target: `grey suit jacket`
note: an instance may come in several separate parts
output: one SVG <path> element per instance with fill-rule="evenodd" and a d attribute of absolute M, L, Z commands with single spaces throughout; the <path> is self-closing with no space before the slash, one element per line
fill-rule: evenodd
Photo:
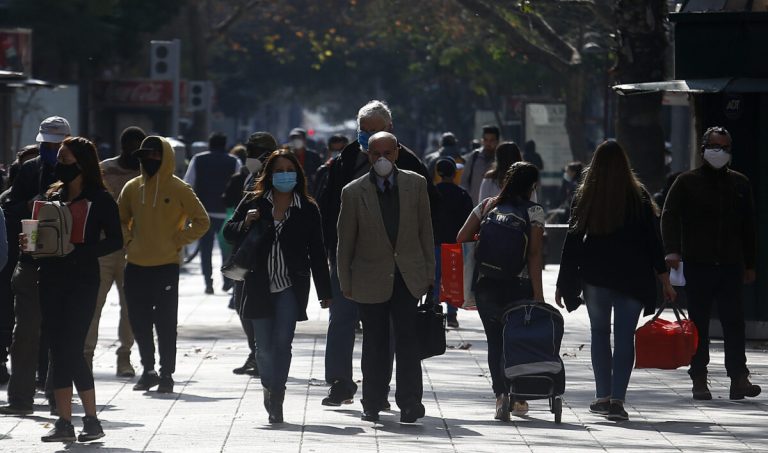
<path fill-rule="evenodd" d="M 368 173 L 346 185 L 342 192 L 342 203 L 337 225 L 338 238 L 337 255 L 338 275 L 342 291 L 355 301 L 362 303 L 383 303 L 391 299 L 396 266 L 400 272 L 410 293 L 417 298 L 423 296 L 434 280 L 435 270 L 434 247 L 430 208 L 425 179 L 416 173 L 398 169 L 396 184 L 398 189 L 400 212 L 397 239 L 394 249 L 389 240 L 382 217 L 376 188 Z"/>

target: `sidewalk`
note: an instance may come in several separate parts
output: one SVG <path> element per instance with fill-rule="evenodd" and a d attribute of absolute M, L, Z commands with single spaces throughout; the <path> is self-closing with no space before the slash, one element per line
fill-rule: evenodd
<path fill-rule="evenodd" d="M 714 398 L 711 402 L 694 402 L 690 396 L 690 382 L 685 371 L 635 370 L 630 384 L 627 406 L 631 421 L 617 424 L 587 412 L 594 390 L 589 353 L 589 327 L 584 307 L 566 317 L 566 333 L 561 351 L 566 365 L 567 380 L 562 425 L 556 425 L 545 400 L 532 401 L 529 415 L 506 424 L 493 420 L 494 402 L 486 360 L 486 347 L 481 323 L 475 312 L 460 311 L 461 328 L 448 333 L 449 350 L 443 356 L 423 361 L 425 418 L 417 425 L 401 425 L 392 392 L 393 413 L 383 413 L 379 425 L 360 421 L 360 402 L 339 408 L 325 408 L 319 403 L 328 391 L 323 377 L 327 312 L 311 299 L 309 321 L 299 324 L 294 344 L 293 359 L 285 402 L 285 425 L 270 426 L 263 408 L 259 380 L 232 374 L 231 369 L 241 365 L 248 353 L 236 314 L 227 308 L 228 297 L 219 291 L 214 296 L 204 296 L 202 278 L 195 266 L 181 276 L 176 393 L 167 395 L 131 391 L 135 380 L 114 377 L 118 305 L 114 290 L 105 306 L 94 363 L 97 399 L 106 437 L 100 442 L 87 445 L 42 444 L 39 439 L 56 420 L 48 414 L 42 394 L 38 395 L 34 417 L 0 417 L 0 452 L 100 451 L 105 452 L 340 452 L 412 452 L 428 450 L 436 452 L 561 451 L 686 451 L 705 452 L 768 451 L 768 354 L 765 347 L 747 350 L 753 380 L 767 390 L 757 399 L 736 402 L 728 400 L 728 381 L 723 368 L 722 343 L 713 345 L 711 381 Z M 553 298 L 557 267 L 549 265 L 545 273 L 545 295 Z M 359 380 L 360 335 L 355 358 L 355 377 Z M 76 404 L 74 424 L 80 429 L 81 408 Z M 134 346 L 133 363 L 138 366 L 138 353 Z M 6 393 L 1 388 L 0 403 L 5 404 Z"/>

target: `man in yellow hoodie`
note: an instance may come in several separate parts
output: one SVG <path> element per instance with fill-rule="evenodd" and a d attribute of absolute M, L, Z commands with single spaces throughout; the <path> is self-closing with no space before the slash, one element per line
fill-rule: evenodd
<path fill-rule="evenodd" d="M 173 174 L 175 162 L 174 152 L 169 142 L 162 137 L 148 136 L 134 153 L 140 159 L 141 175 L 129 181 L 122 190 L 118 202 L 125 243 L 127 264 L 125 269 L 124 288 L 131 323 L 144 371 L 133 390 L 145 391 L 157 386 L 160 393 L 172 393 L 173 387 L 172 374 L 175 370 L 177 325 L 179 265 L 181 247 L 198 239 L 208 230 L 210 222 L 207 213 L 191 187 Z M 160 368 L 160 376 L 155 370 L 153 324 L 157 331 Z"/>

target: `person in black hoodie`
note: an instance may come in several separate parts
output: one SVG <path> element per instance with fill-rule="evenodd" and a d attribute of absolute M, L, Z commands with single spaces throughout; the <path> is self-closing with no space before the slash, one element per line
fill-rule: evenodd
<path fill-rule="evenodd" d="M 28 415 L 33 413 L 33 403 L 36 385 L 35 374 L 38 368 L 39 351 L 48 347 L 41 344 L 40 319 L 40 308 L 38 286 L 38 266 L 29 255 L 20 255 L 12 279 L 16 323 L 14 327 L 10 355 L 13 371 L 8 384 L 8 404 L 0 408 L 0 414 L 13 415 Z M 8 230 L 8 237 L 17 238 L 21 231 L 21 220 L 31 218 L 33 202 L 44 197 L 48 189 L 57 179 L 54 174 L 54 169 L 60 144 L 71 132 L 68 120 L 54 115 L 42 121 L 37 136 L 39 155 L 23 163 L 3 204 Z M 49 402 L 52 409 L 55 403 L 51 398 Z"/>
<path fill-rule="evenodd" d="M 598 146 L 576 192 L 561 260 L 560 272 L 557 281 L 556 302 L 561 308 L 563 297 L 571 309 L 583 289 L 591 327 L 591 355 L 596 388 L 596 400 L 590 406 L 590 412 L 597 413 L 615 421 L 628 420 L 628 415 L 624 408 L 624 402 L 634 361 L 634 334 L 641 311 L 650 314 L 654 312 L 657 293 L 656 279 L 662 282 L 665 300 L 675 300 L 676 294 L 670 283 L 656 221 L 658 209 L 650 195 L 632 172 L 627 155 L 617 142 L 608 140 Z M 611 315 L 613 311 L 614 352 L 611 351 Z"/>
<path fill-rule="evenodd" d="M 310 290 L 310 270 L 321 305 L 327 308 L 331 298 L 330 279 L 320 223 L 320 212 L 314 200 L 308 195 L 306 178 L 298 160 L 290 150 L 277 150 L 270 155 L 253 191 L 245 196 L 223 230 L 227 240 L 234 243 L 242 242 L 252 229 L 258 228 L 261 235 L 259 243 L 254 246 L 251 268 L 245 279 L 242 317 L 252 320 L 256 346 L 256 356 L 264 397 L 264 405 L 271 423 L 283 423 L 283 403 L 291 359 L 291 346 L 297 321 L 307 321 L 306 309 Z"/>
<path fill-rule="evenodd" d="M 39 266 L 39 288 L 43 330 L 49 338 L 54 397 L 59 417 L 51 431 L 41 439 L 45 442 L 70 442 L 75 440 L 74 428 L 71 422 L 72 410 L 72 382 L 76 385 L 84 410 L 83 429 L 77 438 L 81 443 L 103 437 L 104 433 L 97 417 L 93 375 L 83 353 L 85 341 L 95 309 L 100 283 L 98 258 L 121 249 L 123 241 L 117 204 L 106 188 L 102 179 L 97 152 L 93 143 L 82 137 L 72 137 L 64 140 L 58 153 L 55 174 L 59 182 L 51 187 L 48 197 L 67 204 L 74 213 L 76 204 L 85 205 L 83 218 L 73 214 L 73 236 L 82 221 L 82 237 L 70 237 L 75 249 L 63 257 L 41 258 L 35 261 Z M 20 234 L 20 247 L 23 251 L 28 238 Z"/>
<path fill-rule="evenodd" d="M 345 298 L 341 292 L 336 267 L 337 225 L 341 204 L 341 193 L 344 186 L 363 175 L 370 172 L 371 165 L 368 159 L 368 139 L 377 132 L 394 130 L 390 108 L 382 101 L 372 100 L 360 108 L 357 115 L 358 131 L 357 139 L 345 147 L 339 156 L 330 162 L 325 189 L 319 195 L 319 204 L 322 215 L 322 227 L 331 268 L 331 276 L 333 288 L 333 303 L 330 307 L 330 311 L 325 360 L 325 379 L 331 386 L 328 396 L 321 401 L 324 406 L 336 406 L 351 403 L 357 388 L 352 376 L 352 361 L 355 338 L 355 330 L 358 325 L 359 317 L 356 304 Z M 432 179 L 418 157 L 408 148 L 398 142 L 399 155 L 395 165 L 400 169 L 414 171 L 426 179 L 431 208 L 431 212 L 435 212 L 439 196 L 435 190 Z M 390 368 L 388 380 L 392 377 Z"/>
<path fill-rule="evenodd" d="M 707 386 L 707 366 L 709 362 L 709 330 L 712 307 L 716 303 L 725 341 L 725 367 L 731 382 L 729 394 L 730 399 L 759 396 L 762 388 L 750 382 L 745 353 L 745 327 L 742 297 L 743 285 L 755 281 L 756 249 L 756 228 L 754 204 L 750 183 L 746 176 L 728 168 L 731 157 L 731 137 L 728 131 L 720 126 L 707 129 L 702 139 L 701 154 L 704 161 L 701 166 L 680 175 L 672 185 L 667 196 L 661 221 L 667 264 L 676 270 L 683 260 L 690 316 L 699 331 L 699 345 L 690 365 L 689 374 L 693 382 L 692 393 L 695 400 L 708 400 L 713 397 Z"/>

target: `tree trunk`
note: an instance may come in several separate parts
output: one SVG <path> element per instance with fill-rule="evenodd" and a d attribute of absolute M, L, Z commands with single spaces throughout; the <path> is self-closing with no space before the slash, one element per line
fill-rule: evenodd
<path fill-rule="evenodd" d="M 586 79 L 584 69 L 582 64 L 578 64 L 571 67 L 567 76 L 565 96 L 566 114 L 566 128 L 569 138 L 569 143 L 574 160 L 582 161 L 586 164 L 588 162 L 589 154 L 592 150 L 587 150 L 587 141 L 585 132 L 584 109 L 584 99 L 586 87 Z"/>
<path fill-rule="evenodd" d="M 617 0 L 615 9 L 618 29 L 623 41 L 618 53 L 618 62 L 616 68 L 617 82 L 622 83 L 637 83 L 663 80 L 667 37 L 664 21 L 666 16 L 666 5 L 664 0 Z M 637 174 L 651 191 L 660 189 L 664 183 L 664 136 L 661 124 L 662 93 L 650 93 L 641 95 L 619 96 L 616 131 L 617 139 L 627 152 Z"/>

